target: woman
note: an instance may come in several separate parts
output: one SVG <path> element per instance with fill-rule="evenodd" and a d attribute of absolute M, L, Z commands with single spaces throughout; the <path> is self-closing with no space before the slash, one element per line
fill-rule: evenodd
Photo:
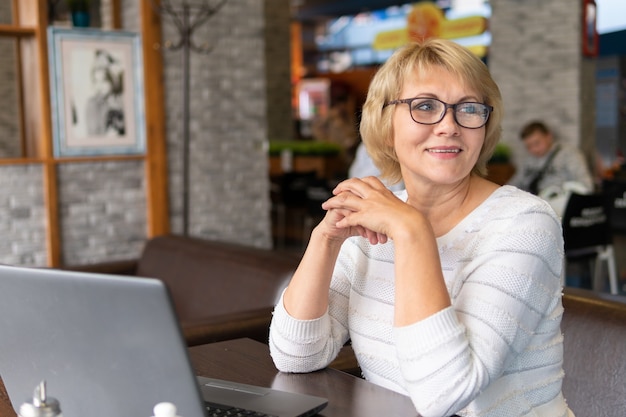
<path fill-rule="evenodd" d="M 302 261 L 276 307 L 270 331 L 270 347 L 277 369 L 287 372 L 307 372 L 326 367 L 350 338 L 365 379 L 410 396 L 421 416 L 572 416 L 562 395 L 561 277 L 563 265 L 563 243 L 560 222 L 545 201 L 511 186 L 499 186 L 485 179 L 486 164 L 500 137 L 502 112 L 501 96 L 485 65 L 467 50 L 450 41 L 430 40 L 411 44 L 396 52 L 373 77 L 363 111 L 360 134 L 383 177 L 391 182 L 403 180 L 407 190 L 393 194 L 375 177 L 349 179 L 339 184 L 323 207 L 327 215 L 313 231 Z"/>
<path fill-rule="evenodd" d="M 125 133 L 125 127 L 123 105 L 123 78 L 122 69 L 117 61 L 109 54 L 102 50 L 96 50 L 94 62 L 91 72 L 91 77 L 93 90 L 93 94 L 88 98 L 85 111 L 86 117 L 86 128 L 89 135 L 101 136 L 105 135 L 111 137 L 123 136 Z"/>

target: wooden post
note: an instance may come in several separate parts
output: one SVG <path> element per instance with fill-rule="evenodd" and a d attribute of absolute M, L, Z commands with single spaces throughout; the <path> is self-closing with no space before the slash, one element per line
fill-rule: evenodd
<path fill-rule="evenodd" d="M 148 236 L 150 237 L 169 233 L 169 209 L 165 120 L 163 80 L 163 67 L 161 51 L 161 22 L 159 13 L 155 12 L 150 0 L 142 0 L 141 5 L 141 29 L 142 33 L 145 93 L 146 125 L 146 152 L 145 169 L 147 182 Z M 154 0 L 157 5 L 159 0 Z"/>

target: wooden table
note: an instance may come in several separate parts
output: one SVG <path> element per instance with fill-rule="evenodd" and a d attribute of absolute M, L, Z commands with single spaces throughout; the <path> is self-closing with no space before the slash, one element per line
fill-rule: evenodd
<path fill-rule="evenodd" d="M 346 373 L 332 369 L 328 369 L 308 374 L 285 374 L 277 371 L 270 358 L 268 346 L 250 339 L 238 339 L 189 348 L 191 360 L 198 375 L 275 388 L 295 392 L 299 392 L 328 398 L 329 404 L 319 415 L 327 417 L 405 417 L 418 416 L 409 398 L 378 386 Z M 15 417 L 3 384 L 0 387 L 0 417 Z"/>

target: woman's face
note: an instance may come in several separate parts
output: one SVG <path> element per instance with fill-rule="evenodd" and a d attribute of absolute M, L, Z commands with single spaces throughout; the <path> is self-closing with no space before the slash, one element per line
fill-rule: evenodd
<path fill-rule="evenodd" d="M 105 96 L 112 92 L 112 88 L 111 83 L 107 77 L 106 70 L 102 69 L 96 69 L 93 73 L 93 89 L 97 94 L 101 96 Z"/>
<path fill-rule="evenodd" d="M 423 125 L 412 120 L 408 104 L 397 104 L 393 117 L 394 137 L 394 146 L 401 168 L 403 177 L 407 186 L 412 182 L 434 185 L 450 185 L 455 184 L 469 176 L 478 159 L 485 138 L 486 128 L 471 129 L 462 127 L 455 122 L 452 108 L 447 110 L 445 116 L 439 123 L 431 125 Z M 399 98 L 426 97 L 437 99 L 449 104 L 464 102 L 483 102 L 478 92 L 467 89 L 459 80 L 445 69 L 434 67 L 421 74 L 412 76 L 406 80 Z"/>

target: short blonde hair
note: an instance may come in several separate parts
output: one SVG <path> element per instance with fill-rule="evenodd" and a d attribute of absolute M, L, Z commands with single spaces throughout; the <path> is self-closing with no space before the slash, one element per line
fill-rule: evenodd
<path fill-rule="evenodd" d="M 395 106 L 384 106 L 388 101 L 405 97 L 399 97 L 405 81 L 414 73 L 420 73 L 438 67 L 443 68 L 459 78 L 464 85 L 478 93 L 482 102 L 494 107 L 487 122 L 484 144 L 472 172 L 482 176 L 487 175 L 487 164 L 500 138 L 503 113 L 501 94 L 487 67 L 480 59 L 465 48 L 452 41 L 439 39 L 429 39 L 422 42 L 413 42 L 397 50 L 381 67 L 372 79 L 363 108 L 360 129 L 362 139 L 375 164 L 381 172 L 381 176 L 392 183 L 396 183 L 402 180 L 399 162 L 393 146 L 393 130 L 392 117 Z"/>

